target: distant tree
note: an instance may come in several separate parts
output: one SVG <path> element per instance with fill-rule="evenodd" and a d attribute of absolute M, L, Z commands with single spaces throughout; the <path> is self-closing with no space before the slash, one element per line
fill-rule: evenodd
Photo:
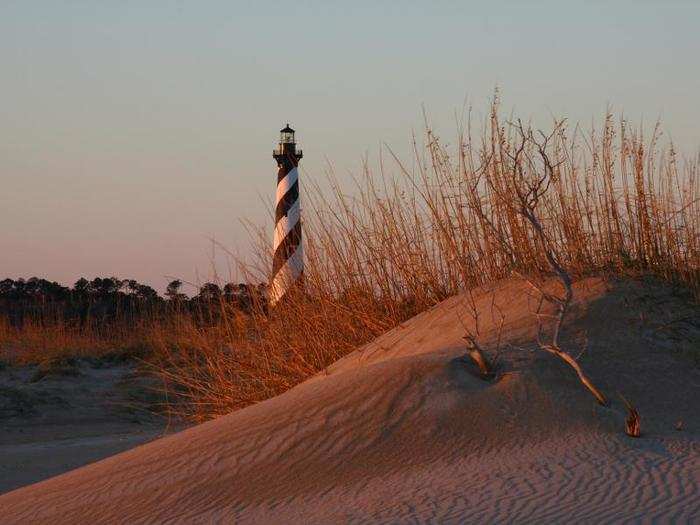
<path fill-rule="evenodd" d="M 15 281 L 8 278 L 0 281 L 0 297 L 9 297 L 13 293 L 14 289 Z"/>
<path fill-rule="evenodd" d="M 237 292 L 238 286 L 233 283 L 227 283 L 223 289 L 223 294 L 224 298 L 227 302 L 231 302 L 235 299 Z"/>
<path fill-rule="evenodd" d="M 156 300 L 159 298 L 158 294 L 155 289 L 147 285 L 139 283 L 132 280 L 128 282 L 128 288 L 131 293 L 139 299 L 147 302 Z"/>
<path fill-rule="evenodd" d="M 177 279 L 172 281 L 167 285 L 165 295 L 170 301 L 177 302 L 181 302 L 187 300 L 187 295 L 180 292 L 180 290 L 183 284 L 182 280 Z"/>
<path fill-rule="evenodd" d="M 86 278 L 81 278 L 75 283 L 73 288 L 75 292 L 81 293 L 83 292 L 87 292 L 88 287 L 89 283 Z"/>
<path fill-rule="evenodd" d="M 222 291 L 220 287 L 215 283 L 208 282 L 200 287 L 199 293 L 196 297 L 197 300 L 204 303 L 211 303 L 220 300 L 222 295 Z"/>

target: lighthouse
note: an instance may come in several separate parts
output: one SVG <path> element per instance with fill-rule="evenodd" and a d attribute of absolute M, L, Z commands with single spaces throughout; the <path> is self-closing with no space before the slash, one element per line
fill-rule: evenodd
<path fill-rule="evenodd" d="M 296 149 L 295 132 L 288 124 L 280 132 L 280 141 L 278 147 L 273 150 L 273 157 L 278 165 L 273 253 L 273 266 L 270 284 L 269 305 L 273 306 L 280 302 L 292 289 L 300 283 L 303 277 L 303 257 L 298 168 L 298 163 L 302 156 L 302 151 Z"/>

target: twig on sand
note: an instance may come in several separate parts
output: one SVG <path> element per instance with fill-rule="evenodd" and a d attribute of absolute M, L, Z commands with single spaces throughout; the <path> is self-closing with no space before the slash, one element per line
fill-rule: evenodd
<path fill-rule="evenodd" d="M 463 338 L 467 343 L 467 355 L 476 365 L 479 369 L 480 375 L 484 380 L 492 379 L 494 376 L 495 364 L 491 362 L 479 342 L 480 325 L 479 324 L 480 318 L 472 288 L 466 294 L 469 313 L 474 322 L 474 330 L 470 329 L 460 315 L 458 318 L 464 329 L 466 334 Z M 498 310 L 501 316 L 501 320 L 498 332 L 498 337 L 496 349 L 496 361 L 500 351 L 501 333 L 504 321 L 504 317 L 499 308 Z M 498 308 L 495 304 L 495 300 L 492 298 L 492 316 L 494 307 Z"/>
<path fill-rule="evenodd" d="M 470 332 L 462 338 L 467 341 L 468 345 L 467 350 L 467 354 L 479 369 L 481 377 L 485 379 L 491 379 L 494 375 L 493 368 L 485 353 L 479 344 L 476 338 Z"/>
<path fill-rule="evenodd" d="M 625 432 L 628 436 L 633 437 L 639 437 L 641 434 L 640 417 L 638 412 L 634 406 L 620 393 L 618 393 L 626 408 L 628 412 L 628 416 L 625 421 Z"/>

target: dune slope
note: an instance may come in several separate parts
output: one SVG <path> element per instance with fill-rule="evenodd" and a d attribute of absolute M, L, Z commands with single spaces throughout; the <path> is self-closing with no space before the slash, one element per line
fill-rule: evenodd
<path fill-rule="evenodd" d="M 278 523 L 389 522 L 588 522 L 638 520 L 700 520 L 700 372 L 696 364 L 700 343 L 697 307 L 669 287 L 647 282 L 611 282 L 592 278 L 576 283 L 576 302 L 564 337 L 571 349 L 583 352 L 580 363 L 613 401 L 609 407 L 598 406 L 568 367 L 534 347 L 536 297 L 522 282 L 508 281 L 448 300 L 370 343 L 284 395 L 54 478 L 0 496 L 1 523 L 199 523 L 222 522 Z M 488 349 L 498 351 L 501 373 L 496 381 L 486 382 L 475 376 L 472 365 L 463 360 L 465 326 L 474 329 L 473 306 L 479 314 L 479 338 Z M 625 412 L 616 396 L 618 389 L 640 408 L 644 436 L 635 440 L 622 434 Z"/>

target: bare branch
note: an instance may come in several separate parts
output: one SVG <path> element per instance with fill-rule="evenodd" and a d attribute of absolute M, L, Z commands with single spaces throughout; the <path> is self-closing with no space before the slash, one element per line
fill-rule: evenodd
<path fill-rule="evenodd" d="M 557 125 L 552 133 L 548 137 L 541 133 L 542 139 L 539 143 L 534 138 L 531 130 L 525 130 L 519 120 L 517 128 L 521 138 L 520 145 L 515 155 L 511 156 L 513 163 L 512 171 L 514 187 L 520 206 L 520 213 L 532 227 L 539 245 L 551 269 L 565 290 L 562 297 L 547 292 L 526 278 L 527 283 L 541 295 L 537 310 L 538 325 L 537 342 L 540 348 L 558 357 L 568 364 L 576 373 L 580 381 L 593 395 L 601 405 L 607 405 L 607 399 L 592 383 L 573 356 L 561 348 L 559 338 L 564 321 L 573 298 L 572 279 L 555 255 L 537 214 L 537 205 L 541 196 L 546 193 L 555 177 L 555 166 L 551 161 L 546 150 L 549 141 L 562 124 Z M 521 155 L 528 141 L 536 147 L 544 167 L 544 174 L 533 181 L 525 178 L 520 160 Z M 555 308 L 554 323 L 549 344 L 544 342 L 541 310 L 544 300 Z"/>

